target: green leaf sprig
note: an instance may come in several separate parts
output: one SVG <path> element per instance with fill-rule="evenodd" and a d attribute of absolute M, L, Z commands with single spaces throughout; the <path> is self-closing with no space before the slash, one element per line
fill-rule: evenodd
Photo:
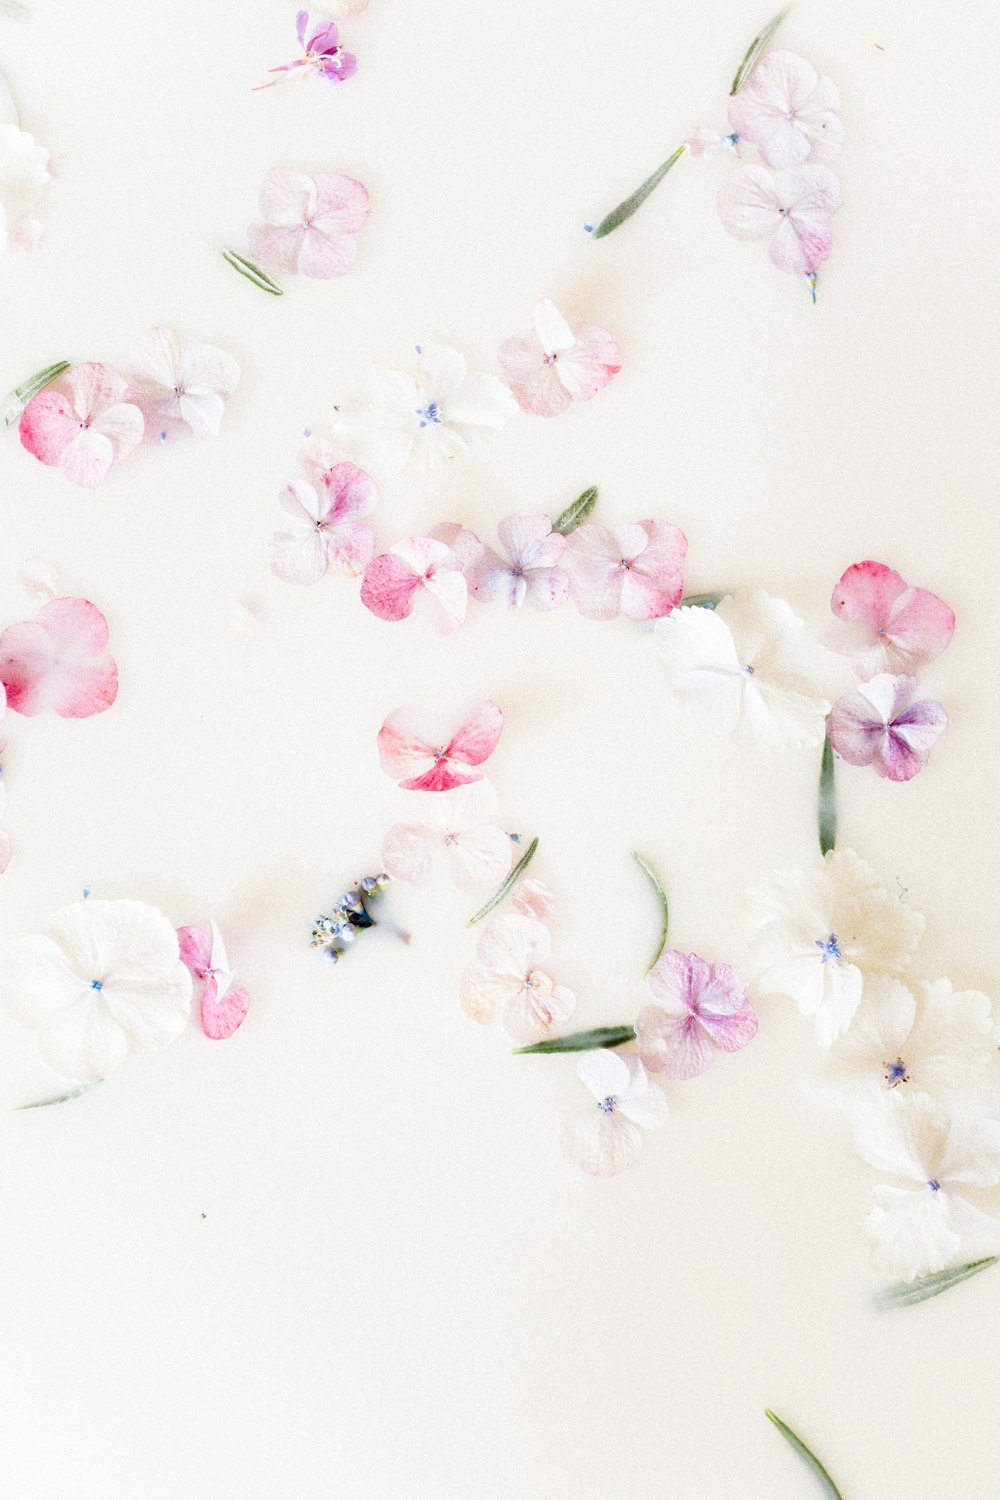
<path fill-rule="evenodd" d="M 283 296 L 283 291 L 261 268 L 236 252 L 229 250 L 223 251 L 223 257 L 236 271 L 261 289 L 275 296 Z"/>
<path fill-rule="evenodd" d="M 4 399 L 2 408 L 5 426 L 10 427 L 19 417 L 31 399 L 70 367 L 69 361 L 62 360 L 40 371 L 23 382 L 7 395 Z"/>
<path fill-rule="evenodd" d="M 750 45 L 735 75 L 730 92 L 731 96 L 737 94 L 745 85 L 756 63 L 772 37 L 788 14 L 791 7 L 787 7 L 774 16 L 754 39 Z"/>
<path fill-rule="evenodd" d="M 596 1048 L 613 1048 L 635 1040 L 636 1033 L 632 1026 L 605 1026 L 570 1034 L 560 1037 L 548 1038 L 540 1042 L 511 1049 L 516 1054 L 542 1054 L 584 1051 Z"/>
<path fill-rule="evenodd" d="M 910 1306 L 936 1296 L 974 1275 L 1000 1262 L 1000 1256 L 994 1255 L 943 1270 L 919 1279 L 887 1288 L 876 1296 L 876 1305 L 883 1309 L 889 1309 Z"/>
<path fill-rule="evenodd" d="M 824 738 L 819 781 L 818 812 L 818 834 L 820 849 L 823 856 L 835 848 L 837 831 L 837 813 L 835 787 L 834 753 L 829 738 Z"/>
<path fill-rule="evenodd" d="M 588 518 L 595 507 L 598 497 L 598 490 L 595 485 L 587 489 L 560 514 L 553 525 L 552 530 L 565 536 L 574 530 Z"/>
<path fill-rule="evenodd" d="M 826 1469 L 819 1460 L 791 1428 L 790 1429 L 771 1409 L 765 1409 L 765 1415 L 781 1433 L 812 1470 L 824 1489 L 826 1494 L 834 1500 L 843 1500 L 843 1496 Z"/>
<path fill-rule="evenodd" d="M 539 840 L 536 836 L 531 842 L 519 861 L 514 866 L 497 891 L 475 915 L 469 919 L 468 926 L 474 925 L 484 918 L 505 900 L 531 862 L 538 847 Z"/>
<path fill-rule="evenodd" d="M 662 916 L 662 927 L 658 945 L 650 962 L 644 971 L 644 978 L 650 972 L 659 959 L 665 948 L 668 934 L 669 910 L 668 899 L 664 888 L 654 868 L 639 852 L 633 850 L 633 858 L 649 879 L 659 902 Z"/>
<path fill-rule="evenodd" d="M 592 237 L 596 239 L 603 238 L 629 219 L 641 206 L 687 150 L 686 145 L 682 144 L 629 196 L 616 206 L 594 229 Z"/>

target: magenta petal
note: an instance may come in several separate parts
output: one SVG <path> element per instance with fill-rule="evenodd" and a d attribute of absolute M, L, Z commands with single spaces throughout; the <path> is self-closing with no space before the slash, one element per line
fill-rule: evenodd
<path fill-rule="evenodd" d="M 413 609 L 415 597 L 421 585 L 419 577 L 405 561 L 392 553 L 385 553 L 374 557 L 365 570 L 360 593 L 361 601 L 373 614 L 385 620 L 396 621 L 408 617 Z"/>
<path fill-rule="evenodd" d="M 324 477 L 325 490 L 329 505 L 323 520 L 328 524 L 363 518 L 370 514 L 377 504 L 378 494 L 374 480 L 364 471 L 351 462 L 343 461 L 332 466 Z"/>
<path fill-rule="evenodd" d="M 436 760 L 429 770 L 418 776 L 399 782 L 401 789 L 429 791 L 445 791 L 483 779 L 481 771 L 460 771 L 446 759 Z"/>
<path fill-rule="evenodd" d="M 242 1023 L 248 1013 L 249 997 L 246 989 L 241 986 L 233 985 L 220 998 L 217 983 L 213 975 L 208 977 L 202 996 L 200 1010 L 200 1021 L 204 1034 L 211 1039 L 227 1039 L 232 1036 Z"/>
<path fill-rule="evenodd" d="M 193 926 L 187 926 L 176 929 L 181 960 L 195 978 L 204 978 L 211 966 L 212 938 L 209 932 Z"/>
<path fill-rule="evenodd" d="M 43 390 L 32 398 L 22 413 L 19 424 L 19 435 L 23 446 L 39 460 L 48 465 L 57 465 L 68 445 L 81 430 L 80 420 L 66 396 L 59 391 Z"/>
<path fill-rule="evenodd" d="M 444 752 L 447 758 L 472 766 L 479 765 L 491 755 L 501 735 L 503 724 L 503 713 L 496 704 L 487 701 L 480 708 L 457 732 Z"/>
<path fill-rule="evenodd" d="M 117 696 L 117 666 L 105 648 L 108 636 L 107 623 L 100 611 L 87 600 L 62 598 L 49 602 L 33 620 L 8 627 L 0 636 L 0 680 L 5 686 L 9 707 L 29 717 L 48 710 L 67 718 L 84 718 L 107 710 Z"/>
<path fill-rule="evenodd" d="M 879 748 L 874 761 L 876 773 L 894 781 L 905 781 L 910 779 L 926 766 L 931 746 L 946 726 L 947 717 L 941 705 L 932 700 L 923 700 L 913 704 L 888 727 L 883 744 Z"/>
<path fill-rule="evenodd" d="M 309 19 L 309 11 L 305 9 L 300 9 L 296 15 L 296 31 L 297 39 L 304 50 L 306 46 L 305 34 Z"/>

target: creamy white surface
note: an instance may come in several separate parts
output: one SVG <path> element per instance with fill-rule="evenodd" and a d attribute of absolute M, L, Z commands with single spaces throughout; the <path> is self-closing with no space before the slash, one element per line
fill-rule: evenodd
<path fill-rule="evenodd" d="M 763 1004 L 758 1041 L 699 1080 L 667 1088 L 674 1115 L 624 1178 L 590 1182 L 559 1156 L 558 1130 L 589 1102 L 568 1058 L 521 1058 L 458 1012 L 457 979 L 473 948 L 468 900 L 421 890 L 393 897 L 413 945 L 368 937 L 336 972 L 309 953 L 310 921 L 377 853 L 404 803 L 379 777 L 374 737 L 384 715 L 408 697 L 501 703 L 508 723 L 491 767 L 507 827 L 542 836 L 534 871 L 557 893 L 553 968 L 580 996 L 580 1025 L 632 1020 L 658 919 L 630 849 L 642 848 L 669 883 L 674 945 L 737 963 L 745 951 L 744 886 L 814 853 L 816 753 L 742 754 L 689 733 L 664 690 L 651 639 L 632 626 L 475 607 L 455 638 L 373 619 L 344 580 L 300 591 L 270 576 L 266 550 L 300 434 L 361 388 L 367 363 L 403 364 L 421 339 L 454 344 L 484 369 L 542 295 L 619 336 L 625 369 L 609 390 L 552 422 L 521 416 L 447 473 L 387 481 L 375 522 L 383 545 L 446 518 L 486 535 L 511 510 L 555 510 L 595 482 L 605 522 L 665 514 L 689 535 L 688 589 L 763 585 L 820 625 L 842 568 L 873 556 L 948 599 L 960 617 L 953 646 L 921 679 L 952 717 L 926 772 L 904 787 L 841 766 L 841 837 L 890 877 L 899 876 L 929 921 L 913 974 L 997 992 L 997 612 L 996 13 L 983 3 L 799 4 L 780 36 L 840 84 L 848 143 L 838 166 L 845 198 L 816 306 L 755 247 L 728 239 L 713 207 L 721 162 L 683 161 L 633 222 L 599 245 L 582 233 L 700 122 L 722 123 L 728 81 L 769 4 L 575 0 L 378 0 L 346 30 L 361 71 L 336 92 L 317 82 L 250 91 L 295 50 L 293 3 L 32 0 L 30 21 L 0 20 L 0 58 L 29 129 L 63 161 L 43 250 L 7 268 L 0 389 L 59 357 L 123 363 L 149 326 L 166 322 L 227 348 L 244 367 L 218 441 L 144 446 L 88 497 L 4 438 L 0 622 L 31 614 L 17 571 L 33 555 L 107 613 L 123 686 L 112 712 L 82 723 L 8 718 L 5 763 L 15 857 L 0 889 L 4 938 L 30 932 L 83 889 L 158 903 L 177 923 L 218 919 L 253 1010 L 231 1043 L 190 1035 L 64 1108 L 8 1114 L 0 1174 L 5 1483 L 16 1500 L 506 1500 L 625 1496 L 633 1500 L 806 1500 L 813 1482 L 762 1416 L 772 1405 L 820 1451 L 850 1500 L 992 1500 L 998 1484 L 982 1438 L 996 1419 L 1000 1273 L 993 1271 L 925 1307 L 878 1315 L 860 1229 L 874 1175 L 849 1154 L 842 1115 L 812 1083 L 813 1039 L 790 1005 Z M 357 175 L 373 195 L 356 271 L 340 282 L 293 281 L 273 300 L 230 271 L 219 252 L 243 241 L 264 171 L 279 163 Z M 29 1035 L 4 1020 L 0 1074 L 10 1106 L 52 1090 Z M 260 617 L 247 636 L 232 628 L 237 602 Z"/>

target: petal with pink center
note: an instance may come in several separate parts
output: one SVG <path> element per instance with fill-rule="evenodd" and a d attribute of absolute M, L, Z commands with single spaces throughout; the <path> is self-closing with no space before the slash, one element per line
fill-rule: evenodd
<path fill-rule="evenodd" d="M 554 1027 L 562 1026 L 572 1017 L 577 1005 L 576 995 L 568 987 L 555 985 L 548 974 L 535 969 L 510 997 L 504 1009 L 503 1019 L 504 1029 L 511 1040 L 520 1045 L 529 1045 L 546 1037 Z"/>
<path fill-rule="evenodd" d="M 578 326 L 575 344 L 560 353 L 554 363 L 561 382 L 574 401 L 588 400 L 607 385 L 621 369 L 622 361 L 618 345 L 608 331 L 595 325 L 585 324 Z"/>
<path fill-rule="evenodd" d="M 534 334 L 524 338 L 511 338 L 503 343 L 498 352 L 498 360 L 516 401 L 523 410 L 532 414 L 547 417 L 559 414 L 570 405 L 571 395 L 560 379 L 557 362 L 546 362 L 541 344 Z"/>
<path fill-rule="evenodd" d="M 758 1030 L 758 1019 L 748 1000 L 738 1010 L 727 1013 L 715 1013 L 705 1005 L 700 1009 L 698 1018 L 701 1025 L 708 1034 L 713 1045 L 719 1050 L 732 1053 L 740 1050 L 753 1040 Z"/>

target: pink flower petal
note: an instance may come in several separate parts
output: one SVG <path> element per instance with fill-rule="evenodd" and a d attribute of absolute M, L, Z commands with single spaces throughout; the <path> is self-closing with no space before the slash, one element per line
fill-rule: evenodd
<path fill-rule="evenodd" d="M 48 465 L 59 465 L 64 450 L 80 431 L 80 421 L 66 395 L 57 390 L 46 389 L 34 396 L 24 409 L 19 422 L 19 435 L 23 446 L 39 460 Z"/>
<path fill-rule="evenodd" d="M 440 829 L 424 824 L 396 824 L 388 830 L 382 844 L 382 866 L 393 878 L 413 883 L 421 880 L 430 869 L 435 854 L 444 842 L 444 834 Z"/>
<path fill-rule="evenodd" d="M 445 753 L 448 758 L 472 766 L 478 766 L 490 757 L 502 733 L 503 715 L 499 707 L 487 700 L 458 730 L 448 745 Z"/>
<path fill-rule="evenodd" d="M 689 1079 L 705 1072 L 714 1060 L 708 1035 L 695 1016 L 689 1014 L 682 1017 L 669 1016 L 660 1006 L 649 1006 L 640 1011 L 636 1021 L 639 1057 L 649 1072 L 660 1073 L 675 1079 Z"/>
<path fill-rule="evenodd" d="M 374 614 L 384 620 L 397 621 L 409 616 L 412 612 L 416 596 L 421 586 L 421 580 L 406 560 L 391 553 L 385 553 L 374 557 L 365 570 L 360 592 L 361 602 Z"/>
<path fill-rule="evenodd" d="M 299 242 L 296 268 L 300 274 L 317 279 L 330 279 L 347 274 L 354 266 L 357 256 L 357 241 L 351 236 L 318 223 L 302 233 Z"/>
<path fill-rule="evenodd" d="M 847 569 L 834 590 L 830 605 L 837 618 L 863 628 L 858 633 L 840 641 L 830 640 L 831 647 L 852 657 L 861 675 L 870 676 L 882 671 L 909 672 L 935 659 L 949 645 L 955 626 L 955 613 L 937 596 L 923 589 L 911 588 L 898 573 L 881 563 L 866 560 Z"/>
<path fill-rule="evenodd" d="M 8 705 L 28 717 L 50 710 L 64 717 L 82 718 L 105 711 L 114 702 L 118 688 L 116 664 L 105 648 L 108 640 L 107 622 L 99 610 L 87 600 L 62 598 L 46 604 L 33 620 L 8 627 L 0 636 L 0 679 L 6 688 Z"/>
<path fill-rule="evenodd" d="M 835 750 L 850 764 L 874 766 L 877 774 L 894 781 L 910 780 L 926 765 L 930 748 L 948 722 L 942 706 L 931 700 L 913 701 L 918 684 L 915 676 L 879 674 L 856 691 L 841 698 L 827 718 L 827 735 Z"/>
<path fill-rule="evenodd" d="M 248 1012 L 249 1004 L 248 992 L 243 986 L 231 985 L 221 996 L 218 991 L 218 982 L 212 974 L 206 981 L 202 994 L 199 1014 L 202 1031 L 209 1039 L 227 1039 L 233 1035 L 243 1022 Z"/>
<path fill-rule="evenodd" d="M 651 520 L 612 530 L 588 521 L 570 534 L 563 562 L 569 575 L 574 599 L 582 614 L 598 619 L 611 619 L 621 613 L 630 618 L 647 619 L 666 616 L 680 600 L 683 587 L 680 569 L 688 545 L 683 533 L 666 521 Z"/>
<path fill-rule="evenodd" d="M 576 343 L 556 355 L 555 364 L 561 381 L 574 401 L 588 400 L 607 385 L 621 369 L 622 361 L 617 343 L 608 331 L 596 325 L 584 324 L 575 329 Z"/>
<path fill-rule="evenodd" d="M 363 573 L 374 556 L 376 543 L 373 529 L 363 522 L 336 525 L 324 532 L 327 556 L 331 565 L 340 573 L 346 576 L 357 576 Z"/>
<path fill-rule="evenodd" d="M 498 358 L 506 380 L 519 406 L 529 413 L 545 417 L 557 415 L 570 405 L 572 397 L 560 378 L 557 364 L 545 360 L 545 352 L 536 333 L 522 338 L 509 338 L 499 347 Z"/>
<path fill-rule="evenodd" d="M 212 936 L 208 931 L 192 926 L 186 926 L 177 929 L 180 958 L 195 979 L 204 979 L 211 967 L 212 957 Z"/>
<path fill-rule="evenodd" d="M 324 233 L 338 232 L 344 235 L 355 235 L 363 226 L 369 214 L 369 196 L 365 187 L 358 181 L 345 175 L 320 173 L 316 175 L 315 180 L 317 198 L 315 216 L 320 222 Z"/>

